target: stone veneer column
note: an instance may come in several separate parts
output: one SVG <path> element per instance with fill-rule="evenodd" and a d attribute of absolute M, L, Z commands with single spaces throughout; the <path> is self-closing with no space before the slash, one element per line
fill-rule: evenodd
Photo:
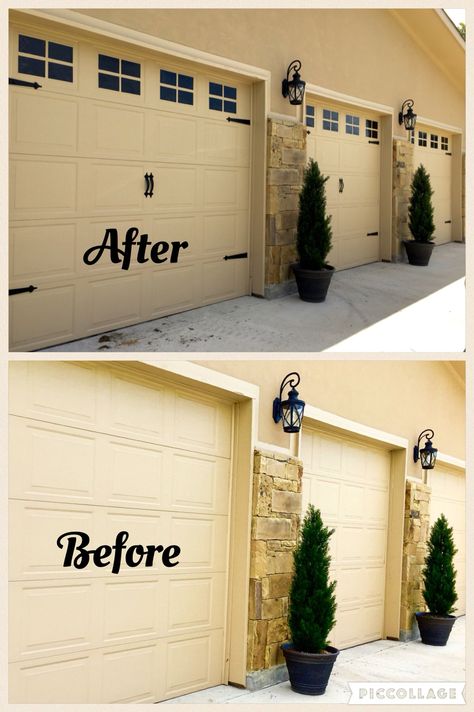
<path fill-rule="evenodd" d="M 306 161 L 306 126 L 291 120 L 279 120 L 269 118 L 267 125 L 267 180 L 265 270 L 265 297 L 276 297 L 296 291 L 296 285 L 289 268 L 290 264 L 296 260 L 296 233 L 299 193 L 301 189 Z"/>
<path fill-rule="evenodd" d="M 393 145 L 393 196 L 392 229 L 393 240 L 395 241 L 393 253 L 403 260 L 405 258 L 404 249 L 401 243 L 402 240 L 409 239 L 410 235 L 408 224 L 408 208 L 411 191 L 410 190 L 414 169 L 414 145 L 404 140 L 394 140 Z"/>
<path fill-rule="evenodd" d="M 405 641 L 414 639 L 418 637 L 418 630 L 414 613 L 418 611 L 424 611 L 426 608 L 422 594 L 422 572 L 427 551 L 427 542 L 429 537 L 430 517 L 430 498 L 431 488 L 420 482 L 406 481 L 404 533 L 402 569 L 400 639 Z"/>
<path fill-rule="evenodd" d="M 249 614 L 247 665 L 247 688 L 256 689 L 286 679 L 286 669 L 280 649 L 280 644 L 288 639 L 287 613 L 288 609 L 288 596 L 293 567 L 293 551 L 296 546 L 300 522 L 301 505 L 302 469 L 301 461 L 296 458 L 277 453 L 255 451 L 254 461 L 251 546 Z"/>

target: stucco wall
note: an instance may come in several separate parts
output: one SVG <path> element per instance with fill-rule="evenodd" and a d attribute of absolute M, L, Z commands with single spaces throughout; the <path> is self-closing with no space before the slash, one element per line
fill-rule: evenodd
<path fill-rule="evenodd" d="M 446 73 L 453 75 L 462 63 L 463 52 L 434 10 L 419 11 L 355 10 L 190 10 L 86 9 L 79 12 L 208 52 L 266 69 L 272 73 L 270 110 L 296 117 L 298 112 L 281 95 L 281 81 L 291 60 L 298 57 L 302 63 L 302 76 L 307 82 L 353 96 L 391 106 L 397 113 L 404 98 L 415 98 L 415 110 L 423 117 L 461 127 L 464 123 L 463 78 L 458 71 L 457 88 Z M 395 114 L 395 134 L 402 135 Z"/>
<path fill-rule="evenodd" d="M 369 426 L 406 438 L 414 445 L 421 431 L 429 427 L 434 429 L 436 447 L 445 454 L 465 459 L 465 388 L 457 372 L 450 365 L 440 361 L 369 360 L 346 360 L 304 361 L 296 359 L 288 361 L 275 360 L 229 361 L 206 361 L 201 364 L 260 386 L 260 403 L 258 429 L 258 437 L 263 442 L 284 447 L 289 447 L 289 438 L 272 419 L 272 401 L 279 391 L 281 380 L 289 372 L 296 370 L 301 374 L 300 394 L 306 403 Z M 409 459 L 407 475 L 419 478 L 422 470 Z"/>

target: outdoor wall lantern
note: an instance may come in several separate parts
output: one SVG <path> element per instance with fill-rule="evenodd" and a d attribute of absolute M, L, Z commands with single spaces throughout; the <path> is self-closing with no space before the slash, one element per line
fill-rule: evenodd
<path fill-rule="evenodd" d="M 413 131 L 415 128 L 417 116 L 413 111 L 413 107 L 414 101 L 411 99 L 407 99 L 403 103 L 401 111 L 399 113 L 399 122 L 400 126 L 403 123 L 407 131 Z"/>
<path fill-rule="evenodd" d="M 305 404 L 306 403 L 298 398 L 298 392 L 295 387 L 300 383 L 300 377 L 298 373 L 292 372 L 287 375 L 283 380 L 281 384 L 279 397 L 276 397 L 273 402 L 273 417 L 275 424 L 283 420 L 283 431 L 289 433 L 298 433 L 301 428 Z M 283 391 L 286 386 L 290 387 L 286 401 L 282 400 L 283 396 Z"/>
<path fill-rule="evenodd" d="M 435 466 L 438 450 L 432 446 L 432 439 L 434 436 L 434 431 L 430 429 L 426 429 L 419 436 L 417 445 L 414 448 L 414 460 L 415 464 L 420 458 L 422 469 L 426 470 L 435 468 Z M 420 449 L 420 441 L 423 437 L 427 440 L 424 447 Z"/>
<path fill-rule="evenodd" d="M 299 72 L 301 68 L 301 64 L 300 60 L 293 60 L 288 67 L 287 72 L 287 77 L 282 82 L 282 94 L 284 98 L 289 97 L 289 101 L 291 105 L 301 105 L 303 102 L 306 82 L 301 79 Z M 293 70 L 293 76 L 291 80 L 289 78 L 290 70 Z"/>

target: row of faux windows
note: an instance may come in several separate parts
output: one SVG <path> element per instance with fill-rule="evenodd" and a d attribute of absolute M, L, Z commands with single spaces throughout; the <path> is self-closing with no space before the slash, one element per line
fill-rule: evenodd
<path fill-rule="evenodd" d="M 21 73 L 69 82 L 73 82 L 73 47 L 24 35 L 19 35 L 18 71 Z M 102 54 L 98 54 L 98 88 L 136 95 L 141 94 L 141 67 L 140 63 Z M 160 69 L 160 100 L 194 106 L 194 76 Z M 208 105 L 210 110 L 237 114 L 237 88 L 232 86 L 209 81 Z"/>
<path fill-rule="evenodd" d="M 442 151 L 449 151 L 449 138 L 444 136 L 440 136 L 435 134 L 429 134 L 425 131 L 419 130 L 418 133 L 417 142 L 420 147 L 428 147 L 428 146 L 432 149 L 439 149 Z M 415 144 L 415 132 L 412 133 L 410 140 L 411 143 Z"/>
<path fill-rule="evenodd" d="M 370 119 L 365 119 L 365 125 L 363 125 L 359 116 L 350 114 L 345 114 L 345 133 L 351 135 L 361 136 L 361 130 L 365 130 L 365 136 L 369 138 L 378 139 L 378 121 Z M 333 132 L 339 132 L 339 125 L 342 120 L 337 110 L 322 109 L 322 121 L 321 125 L 323 130 Z M 306 125 L 309 127 L 314 127 L 316 122 L 315 107 L 311 105 L 306 105 Z"/>

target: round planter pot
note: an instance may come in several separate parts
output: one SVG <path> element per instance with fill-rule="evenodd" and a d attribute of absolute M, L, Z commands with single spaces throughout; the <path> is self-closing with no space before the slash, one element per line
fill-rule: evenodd
<path fill-rule="evenodd" d="M 303 301 L 314 302 L 322 302 L 325 300 L 327 293 L 334 271 L 334 267 L 327 265 L 323 270 L 313 270 L 301 268 L 299 263 L 294 263 L 291 266 L 295 275 L 299 296 Z"/>
<path fill-rule="evenodd" d="M 406 240 L 408 241 L 403 241 L 408 259 L 408 260 L 411 265 L 422 266 L 427 266 L 430 260 L 432 252 L 435 246 L 434 242 L 423 243 L 412 240 Z"/>
<path fill-rule="evenodd" d="M 447 642 L 455 621 L 455 616 L 450 615 L 446 616 L 437 616 L 424 612 L 416 612 L 416 618 L 422 642 L 427 645 L 440 646 L 445 646 Z"/>
<path fill-rule="evenodd" d="M 334 664 L 339 653 L 338 649 L 328 646 L 325 648 L 326 652 L 319 654 L 307 653 L 295 650 L 290 642 L 282 644 L 281 648 L 284 655 L 288 671 L 291 687 L 295 692 L 308 695 L 322 695 L 326 690 L 327 684 Z"/>

